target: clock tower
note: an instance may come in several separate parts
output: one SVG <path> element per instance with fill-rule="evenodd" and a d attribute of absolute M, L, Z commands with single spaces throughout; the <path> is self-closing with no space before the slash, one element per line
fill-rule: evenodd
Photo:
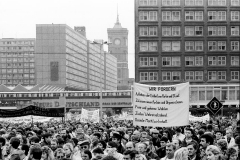
<path fill-rule="evenodd" d="M 128 32 L 127 28 L 122 28 L 121 24 L 119 21 L 119 17 L 117 13 L 117 20 L 113 28 L 109 28 L 107 29 L 108 35 L 108 41 L 113 43 L 110 45 L 108 45 L 108 51 L 117 58 L 117 72 L 118 84 L 122 82 L 119 82 L 129 78 L 128 61 Z"/>

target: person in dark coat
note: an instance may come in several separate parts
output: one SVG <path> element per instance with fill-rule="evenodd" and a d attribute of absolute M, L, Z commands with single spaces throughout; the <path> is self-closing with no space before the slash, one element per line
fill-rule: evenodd
<path fill-rule="evenodd" d="M 121 141 L 122 137 L 123 138 L 120 134 L 119 132 L 113 132 L 112 141 L 116 143 L 118 145 L 117 150 L 117 152 L 123 154 L 125 150 L 126 149 L 122 146 Z"/>
<path fill-rule="evenodd" d="M 156 152 L 160 159 L 161 158 L 162 158 L 166 156 L 166 145 L 169 140 L 167 140 L 169 139 L 163 136 L 160 140 L 161 147 L 159 149 L 158 148 Z"/>

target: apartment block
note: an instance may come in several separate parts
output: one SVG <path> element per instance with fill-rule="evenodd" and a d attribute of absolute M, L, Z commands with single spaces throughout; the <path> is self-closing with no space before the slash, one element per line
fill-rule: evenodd
<path fill-rule="evenodd" d="M 35 63 L 34 59 L 35 47 L 35 39 L 33 38 L 2 38 L 4 39 L 0 39 L 0 84 L 3 84 L 7 86 L 15 86 L 19 84 L 26 86 L 31 85 L 35 85 L 36 81 L 35 76 Z"/>
<path fill-rule="evenodd" d="M 135 76 L 136 82 L 151 84 L 173 84 L 185 82 L 189 82 L 192 84 L 210 84 L 239 83 L 239 49 L 240 37 L 239 33 L 240 19 L 240 0 L 135 0 Z"/>

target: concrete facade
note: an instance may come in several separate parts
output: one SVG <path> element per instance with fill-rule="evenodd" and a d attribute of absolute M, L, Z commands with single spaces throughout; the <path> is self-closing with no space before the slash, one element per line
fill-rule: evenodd
<path fill-rule="evenodd" d="M 99 45 L 94 45 L 89 42 L 86 37 L 64 24 L 36 24 L 36 52 L 35 56 L 36 64 L 36 72 L 37 84 L 44 84 L 53 85 L 64 88 L 68 90 L 99 90 L 102 83 L 103 89 L 115 90 L 117 82 L 116 79 L 116 74 L 111 75 L 115 80 L 110 81 L 113 83 L 104 83 L 106 80 L 106 78 L 104 69 L 106 64 L 100 62 L 98 56 L 102 55 L 102 62 L 106 62 L 104 59 L 104 52 Z M 110 60 L 107 60 L 107 62 L 112 64 L 111 69 L 116 69 L 116 58 L 112 56 Z M 102 81 L 100 75 L 102 71 Z"/>
<path fill-rule="evenodd" d="M 19 84 L 26 85 L 24 86 L 30 85 L 34 85 L 36 84 L 35 77 L 35 63 L 34 59 L 35 47 L 35 39 L 33 38 L 16 38 L 18 39 L 10 38 L 2 38 L 4 39 L 0 39 L 0 84 L 3 84 L 9 86 L 15 86 Z"/>
<path fill-rule="evenodd" d="M 189 82 L 192 84 L 198 84 L 239 83 L 239 41 L 240 37 L 239 33 L 240 19 L 240 4 L 239 0 L 223 0 L 219 1 L 211 0 L 135 0 L 135 81 L 148 84 L 173 84 L 185 82 Z"/>

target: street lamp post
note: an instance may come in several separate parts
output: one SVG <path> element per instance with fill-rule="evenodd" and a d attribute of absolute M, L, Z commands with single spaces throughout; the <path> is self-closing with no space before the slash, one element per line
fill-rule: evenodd
<path fill-rule="evenodd" d="M 102 49 L 104 44 L 108 45 L 112 43 L 111 42 L 103 41 L 100 42 L 94 41 L 90 43 L 92 44 L 96 44 L 100 45 L 100 56 L 99 60 L 100 66 L 99 71 L 100 69 L 100 103 L 99 101 L 100 105 L 100 121 L 103 117 L 102 114 L 103 116 L 102 101 L 102 72 L 101 74 L 102 70 L 102 51 L 103 51 Z"/>

